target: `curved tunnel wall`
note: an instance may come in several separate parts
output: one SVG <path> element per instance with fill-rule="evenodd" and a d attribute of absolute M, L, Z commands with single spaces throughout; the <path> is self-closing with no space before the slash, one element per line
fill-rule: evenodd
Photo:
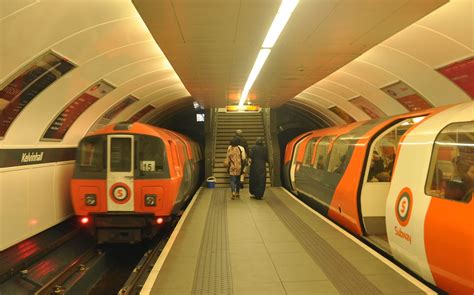
<path fill-rule="evenodd" d="M 440 73 L 439 69 L 457 62 L 464 62 L 469 65 L 469 71 L 473 82 L 474 60 L 474 19 L 473 15 L 474 2 L 466 0 L 455 0 L 446 4 L 437 10 L 376 46 L 341 68 L 299 94 L 292 100 L 302 101 L 330 117 L 340 124 L 345 121 L 328 109 L 336 106 L 346 112 L 355 120 L 363 120 L 370 119 L 369 115 L 352 103 L 351 99 L 362 97 L 370 101 L 388 116 L 408 112 L 406 108 L 382 89 L 397 82 L 402 81 L 414 90 L 430 104 L 435 107 L 447 104 L 458 103 L 474 99 L 474 93 L 469 94 L 449 79 Z"/>
<path fill-rule="evenodd" d="M 2 2 L 0 12 L 0 46 L 1 50 L 0 85 L 2 90 L 42 55 L 51 52 L 67 60 L 75 67 L 39 93 L 19 112 L 0 141 L 0 251 L 63 220 L 72 214 L 69 198 L 69 180 L 72 174 L 74 150 L 78 142 L 98 121 L 106 112 L 131 95 L 137 100 L 114 117 L 112 121 L 128 120 L 144 108 L 152 109 L 139 120 L 147 120 L 160 108 L 190 95 L 155 42 L 130 1 L 92 1 L 19 0 Z M 104 81 L 115 88 L 79 114 L 61 140 L 41 140 L 42 136 L 56 117 L 83 92 L 99 81 Z M 1 112 L 11 102 L 0 96 L 0 113 L 2 121 L 7 114 Z"/>

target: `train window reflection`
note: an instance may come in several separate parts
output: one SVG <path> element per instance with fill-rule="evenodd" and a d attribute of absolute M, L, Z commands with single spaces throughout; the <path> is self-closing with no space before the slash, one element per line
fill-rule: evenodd
<path fill-rule="evenodd" d="M 472 199 L 472 195 L 474 191 L 474 121 L 465 122 L 450 124 L 442 130 L 435 140 L 433 152 L 431 158 L 429 171 L 425 189 L 426 194 L 435 197 L 464 202 L 468 202 Z"/>
<path fill-rule="evenodd" d="M 316 160 L 315 165 L 315 169 L 326 170 L 327 166 L 328 158 L 329 145 L 332 140 L 333 140 L 335 136 L 328 136 L 322 138 L 317 146 L 317 148 L 315 158 Z"/>
<path fill-rule="evenodd" d="M 104 149 L 104 144 L 103 140 L 99 137 L 94 138 L 92 137 L 82 141 L 79 148 L 79 170 L 82 172 L 97 172 L 105 170 Z"/>
<path fill-rule="evenodd" d="M 110 157 L 110 170 L 116 172 L 127 172 L 131 171 L 131 138 L 111 138 Z"/>
<path fill-rule="evenodd" d="M 371 157 L 368 178 L 367 178 L 369 182 L 390 182 L 393 171 L 393 166 L 395 159 L 398 146 L 401 138 L 407 130 L 424 119 L 425 115 L 420 117 L 410 118 L 402 121 L 392 127 L 374 142 Z"/>
<path fill-rule="evenodd" d="M 345 170 L 349 160 L 348 150 L 350 145 L 354 144 L 352 137 L 339 136 L 341 137 L 337 138 L 332 148 L 329 164 L 328 171 L 340 174 L 343 174 Z"/>
<path fill-rule="evenodd" d="M 306 166 L 310 166 L 312 162 L 316 143 L 319 137 L 314 138 L 310 139 L 306 147 L 303 161 L 303 165 Z"/>
<path fill-rule="evenodd" d="M 151 174 L 163 171 L 164 167 L 164 145 L 161 139 L 150 137 L 144 136 L 140 136 L 139 138 L 138 153 L 139 169 L 141 175 Z"/>

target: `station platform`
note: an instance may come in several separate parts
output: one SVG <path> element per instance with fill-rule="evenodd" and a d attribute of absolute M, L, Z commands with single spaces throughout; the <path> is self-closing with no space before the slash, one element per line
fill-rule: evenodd
<path fill-rule="evenodd" d="M 330 222 L 283 189 L 274 187 L 266 189 L 264 200 L 250 199 L 247 188 L 242 191 L 240 199 L 231 200 L 230 188 L 221 188 L 213 189 L 201 188 L 181 219 L 146 282 L 140 294 L 419 294 L 434 293 L 431 289 L 420 283 L 379 254 L 368 247 Z"/>

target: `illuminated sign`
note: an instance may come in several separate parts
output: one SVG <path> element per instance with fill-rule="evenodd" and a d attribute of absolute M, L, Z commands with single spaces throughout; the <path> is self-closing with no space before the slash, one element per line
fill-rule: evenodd
<path fill-rule="evenodd" d="M 226 106 L 226 112 L 258 112 L 261 110 L 260 106 L 256 105 L 241 105 L 243 106 L 235 105 L 228 105 L 230 106 Z"/>

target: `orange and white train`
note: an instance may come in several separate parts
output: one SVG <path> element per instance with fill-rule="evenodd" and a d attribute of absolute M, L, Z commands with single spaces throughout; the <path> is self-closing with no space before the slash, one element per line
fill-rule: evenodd
<path fill-rule="evenodd" d="M 108 126 L 82 139 L 78 148 L 74 173 L 71 185 L 72 201 L 75 212 L 83 224 L 89 228 L 97 238 L 97 242 L 136 242 L 153 236 L 158 232 L 160 227 L 178 213 L 197 188 L 200 177 L 200 168 L 202 156 L 199 145 L 183 135 L 168 130 L 139 123 L 129 123 L 125 122 Z"/>
<path fill-rule="evenodd" d="M 427 281 L 443 290 L 452 294 L 474 294 L 474 202 L 473 198 L 474 176 L 474 102 L 462 104 L 427 110 L 308 132 L 297 137 L 287 145 L 284 162 L 284 178 L 285 186 L 328 217 L 357 236 L 365 239 L 388 254 Z"/>

